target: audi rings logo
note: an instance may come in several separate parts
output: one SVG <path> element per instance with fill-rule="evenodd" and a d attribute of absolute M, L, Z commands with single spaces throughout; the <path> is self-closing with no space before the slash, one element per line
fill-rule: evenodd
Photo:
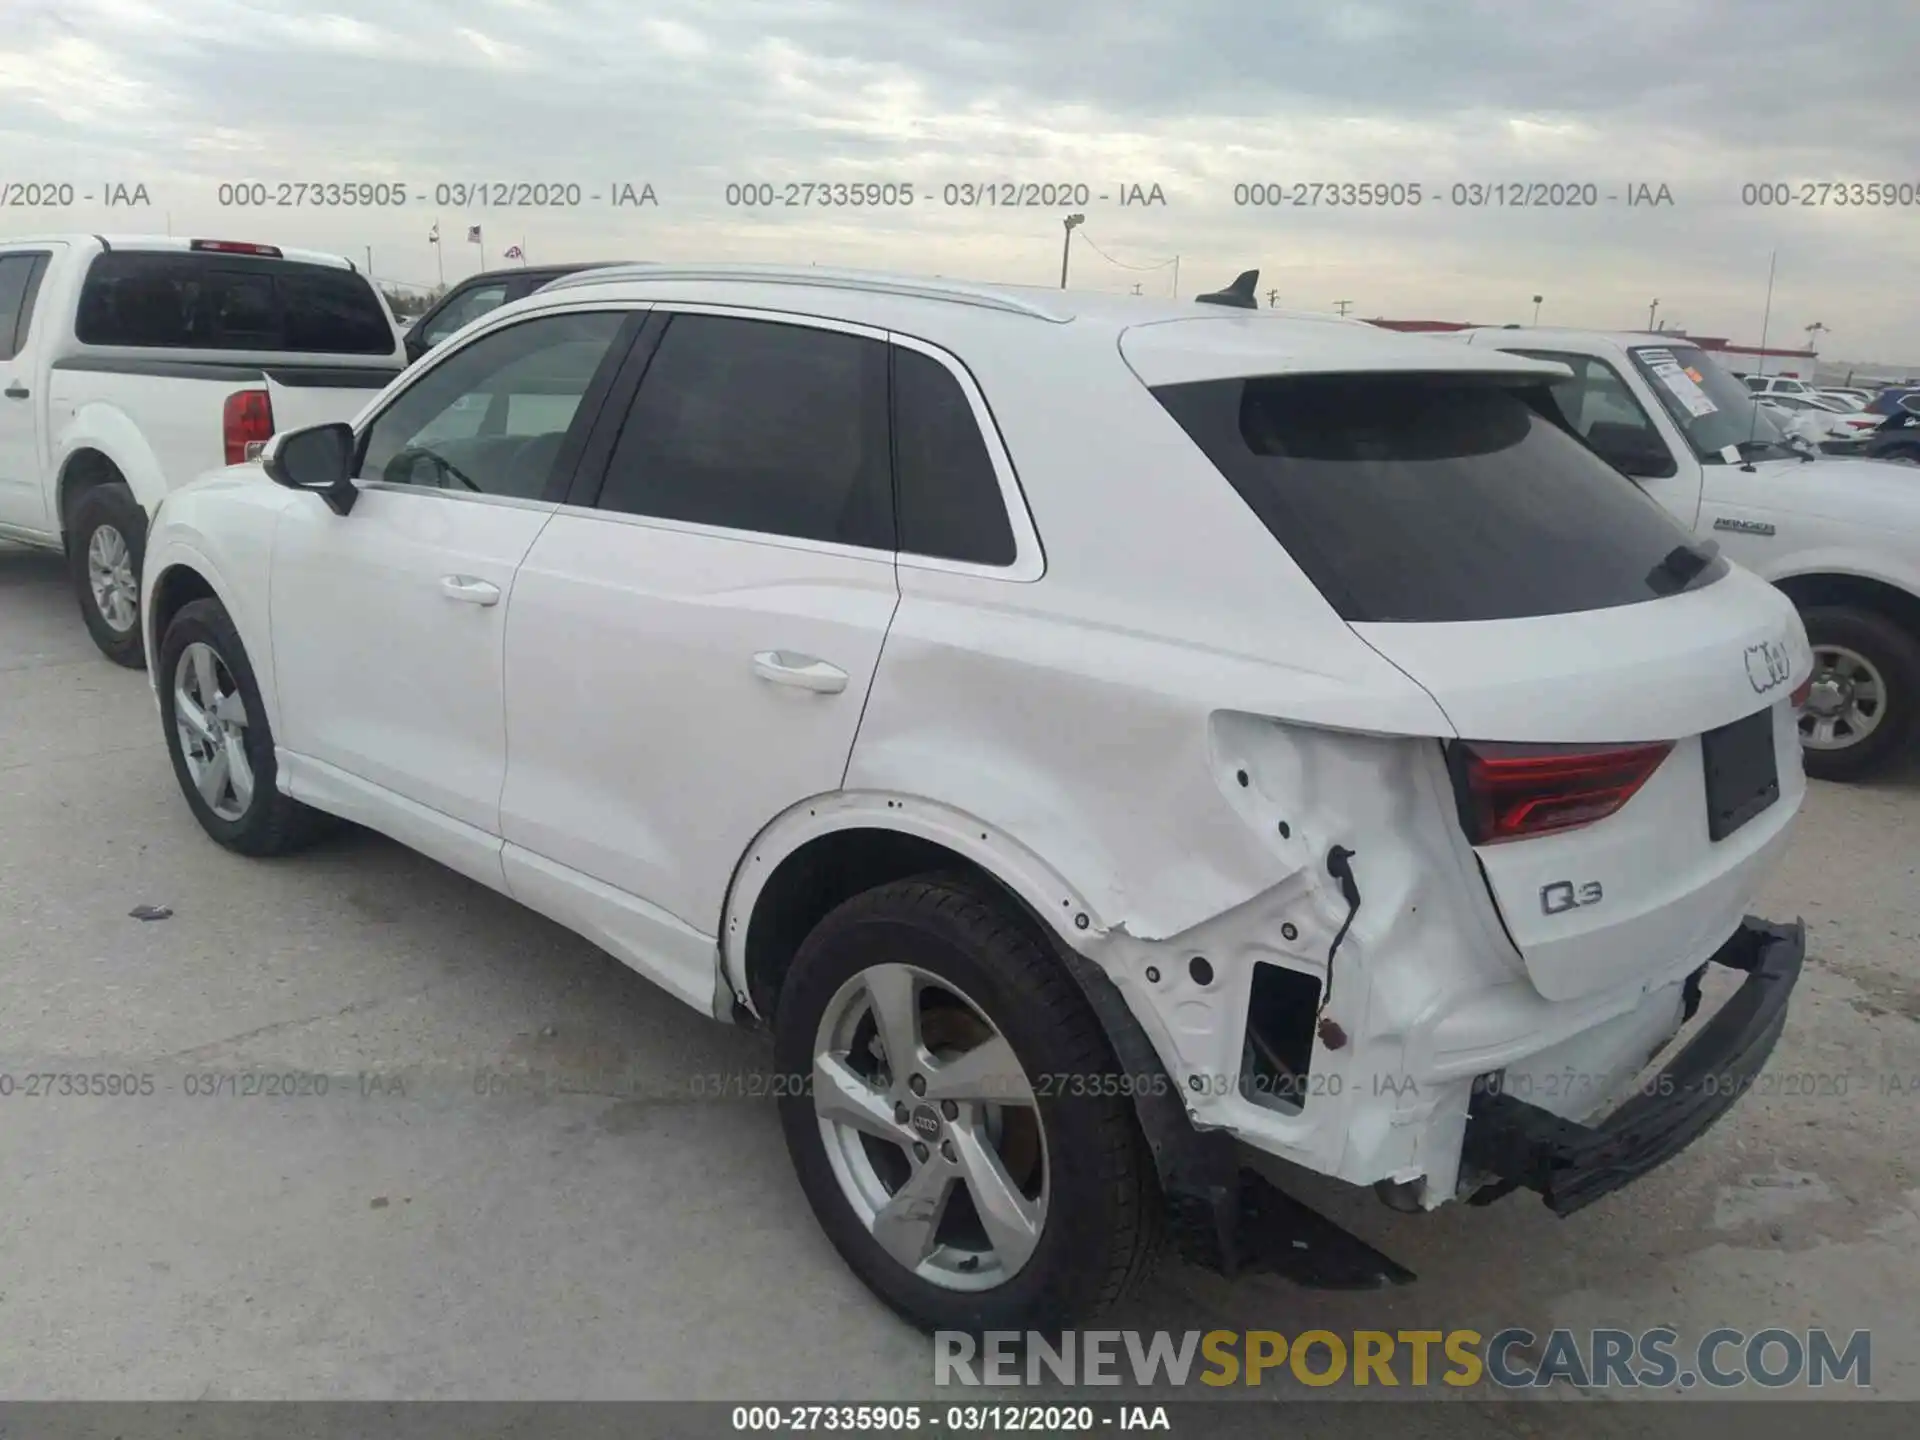
<path fill-rule="evenodd" d="M 1786 682 L 1791 672 L 1789 651 L 1785 643 L 1778 641 L 1769 641 L 1747 647 L 1744 656 L 1748 677 L 1754 691 L 1760 695 Z"/>

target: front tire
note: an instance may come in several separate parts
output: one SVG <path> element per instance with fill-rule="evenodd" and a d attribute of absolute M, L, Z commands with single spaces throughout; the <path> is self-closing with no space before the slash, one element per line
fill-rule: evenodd
<path fill-rule="evenodd" d="M 1814 654 L 1812 689 L 1799 717 L 1806 773 L 1814 778 L 1840 782 L 1863 780 L 1881 772 L 1906 751 L 1920 726 L 1920 640 L 1887 615 L 1844 605 L 1807 608 L 1802 616 Z"/>
<path fill-rule="evenodd" d="M 249 856 L 276 856 L 302 848 L 324 830 L 325 816 L 279 792 L 273 737 L 250 661 L 227 612 L 217 600 L 201 599 L 184 606 L 170 622 L 160 644 L 156 673 L 164 733 L 174 771 L 191 810 L 209 836 L 227 848 Z"/>
<path fill-rule="evenodd" d="M 142 669 L 145 660 L 139 613 L 139 591 L 148 516 L 124 482 L 116 481 L 91 486 L 73 504 L 67 531 L 69 567 L 82 615 L 94 643 L 108 659 L 128 668 Z"/>
<path fill-rule="evenodd" d="M 822 1228 L 856 1275 L 896 1312 L 923 1330 L 1060 1330 L 1114 1303 L 1146 1274 L 1158 1251 L 1162 1216 L 1154 1170 L 1104 1033 L 1077 984 L 1009 908 L 960 877 L 931 875 L 895 882 L 855 896 L 830 913 L 804 941 L 782 985 L 775 1020 L 783 1128 L 798 1178 Z"/>

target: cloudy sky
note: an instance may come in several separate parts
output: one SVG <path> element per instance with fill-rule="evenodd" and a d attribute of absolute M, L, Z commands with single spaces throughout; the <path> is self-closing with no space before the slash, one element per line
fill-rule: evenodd
<path fill-rule="evenodd" d="M 1058 283 L 1064 206 L 946 206 L 947 187 L 1008 181 L 1088 186 L 1071 266 L 1074 285 L 1162 294 L 1193 294 L 1256 266 L 1283 306 L 1500 323 L 1529 320 L 1538 293 L 1543 323 L 1643 326 L 1654 298 L 1662 319 L 1700 333 L 1759 340 L 1770 253 L 1779 253 L 1770 343 L 1793 343 L 1817 320 L 1824 354 L 1920 364 L 1920 70 L 1920 6 L 1906 0 L 1631 0 L 1586 6 L 1534 0 L 676 0 L 306 0 L 0 0 L 0 184 L 73 185 L 72 208 L 0 207 L 0 235 L 107 229 L 269 240 L 372 256 L 379 275 L 423 284 L 479 268 L 466 227 L 481 224 L 487 262 L 521 241 L 532 258 L 816 261 L 1045 284 Z M 404 185 L 408 203 L 383 209 L 223 208 L 221 184 L 302 182 Z M 915 185 L 913 207 L 751 210 L 728 203 L 728 186 L 810 182 Z M 1356 209 L 1236 204 L 1237 185 L 1419 184 L 1423 204 Z M 1889 181 L 1905 207 L 1749 206 L 1745 185 Z M 1592 209 L 1453 205 L 1454 185 L 1593 185 Z M 579 186 L 578 207 L 461 206 L 447 186 L 480 182 Z M 113 183 L 146 185 L 148 209 L 104 208 Z M 658 204 L 615 208 L 616 186 L 649 184 Z M 1628 205 L 1639 184 L 1671 204 Z M 1131 185 L 1165 204 L 1120 205 Z"/>

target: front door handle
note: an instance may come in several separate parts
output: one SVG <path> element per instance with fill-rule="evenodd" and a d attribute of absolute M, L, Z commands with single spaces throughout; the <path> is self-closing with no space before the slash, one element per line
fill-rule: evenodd
<path fill-rule="evenodd" d="M 8 385 L 4 392 L 8 398 L 17 399 L 27 399 L 30 393 L 27 387 L 15 382 Z"/>
<path fill-rule="evenodd" d="M 782 651 L 757 652 L 753 658 L 753 669 L 756 676 L 774 683 L 797 687 L 824 694 L 840 693 L 847 687 L 848 674 L 837 667 L 811 656 Z"/>
<path fill-rule="evenodd" d="M 502 592 L 496 585 L 479 578 L 465 575 L 443 576 L 440 582 L 441 591 L 448 599 L 490 607 L 498 603 Z"/>

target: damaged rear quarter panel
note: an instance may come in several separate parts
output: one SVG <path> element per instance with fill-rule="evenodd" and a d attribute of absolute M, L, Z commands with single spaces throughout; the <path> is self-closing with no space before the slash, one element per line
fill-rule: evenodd
<path fill-rule="evenodd" d="M 1453 985 L 1497 983 L 1504 939 L 1470 900 L 1484 891 L 1468 850 L 1452 845 L 1437 738 L 1369 735 L 1267 719 L 1292 704 L 1326 710 L 1341 696 L 1355 713 L 1388 713 L 1438 731 L 1442 722 L 1409 695 L 1368 697 L 1362 684 L 1127 631 L 1103 630 L 908 593 L 890 633 L 846 781 L 847 791 L 911 795 L 950 807 L 1045 860 L 1089 907 L 1085 931 L 1056 906 L 1044 912 L 1063 940 L 1103 968 L 1143 1026 L 1197 1123 L 1228 1128 L 1265 1150 L 1365 1181 L 1421 1167 L 1418 1123 L 1397 1113 L 1405 1106 L 1433 1108 L 1434 1096 L 1386 1097 L 1359 1069 L 1400 1070 L 1404 1030 Z M 1349 1038 L 1337 1051 L 1316 1042 L 1304 1109 L 1293 1115 L 1235 1093 L 1254 963 L 1292 967 L 1323 981 L 1324 1013 Z M 1364 903 L 1337 956 L 1330 996 L 1325 991 L 1327 951 L 1348 909 L 1324 862 L 1331 845 L 1351 848 Z M 945 574 L 923 577 L 923 587 L 993 583 Z M 1202 986 L 1190 966 L 1205 956 L 1214 976 Z"/>

